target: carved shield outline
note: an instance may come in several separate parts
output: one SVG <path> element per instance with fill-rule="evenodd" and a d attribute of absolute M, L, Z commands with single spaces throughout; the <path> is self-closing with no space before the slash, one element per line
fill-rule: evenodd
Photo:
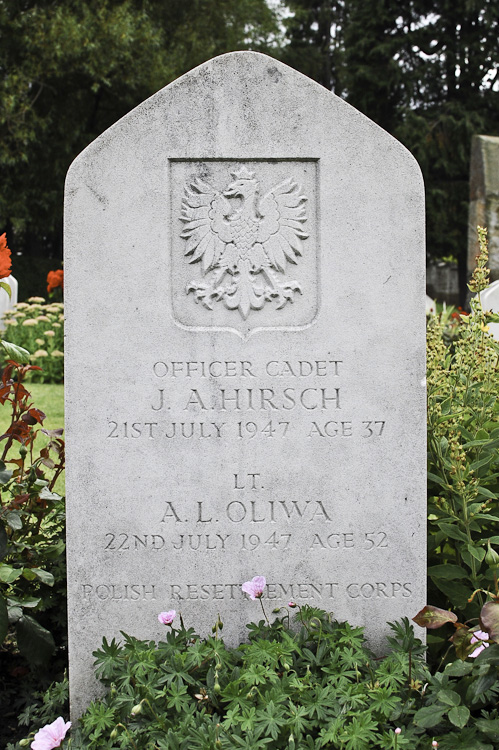
<path fill-rule="evenodd" d="M 225 331 L 233 333 L 245 340 L 254 334 L 265 330 L 300 331 L 313 325 L 318 316 L 320 301 L 319 166 L 319 159 L 315 157 L 255 158 L 169 158 L 169 244 L 171 287 L 171 313 L 176 325 L 185 330 L 206 331 Z M 305 274 L 299 275 L 303 264 L 307 270 L 308 282 L 301 293 L 308 295 L 307 303 L 300 312 L 300 305 L 290 301 L 286 305 L 286 322 L 279 324 L 279 311 L 269 302 L 260 310 L 251 310 L 245 321 L 237 309 L 227 311 L 232 318 L 227 321 L 203 322 L 203 310 L 214 319 L 222 317 L 217 313 L 217 305 L 222 306 L 221 302 L 214 302 L 214 313 L 195 302 L 194 295 L 186 292 L 186 278 L 203 278 L 199 263 L 190 264 L 185 254 L 186 242 L 180 235 L 185 226 L 180 219 L 182 202 L 186 187 L 196 174 L 209 183 L 211 178 L 203 170 L 225 170 L 227 183 L 235 179 L 229 175 L 233 170 L 245 166 L 256 172 L 255 176 L 258 180 L 258 165 L 271 165 L 277 174 L 279 166 L 286 172 L 286 165 L 293 165 L 293 172 L 290 176 L 301 186 L 300 167 L 305 172 L 309 169 L 307 197 L 307 219 L 305 227 L 309 236 L 304 242 L 304 250 L 296 265 L 288 264 L 286 274 L 283 279 L 296 278 L 299 282 Z M 262 189 L 262 194 L 276 184 L 277 178 L 267 177 Z M 261 314 L 272 309 L 273 320 L 266 324 L 261 322 Z M 297 309 L 303 320 L 294 324 L 294 314 L 289 311 Z M 219 179 L 216 188 L 221 189 L 223 185 Z"/>

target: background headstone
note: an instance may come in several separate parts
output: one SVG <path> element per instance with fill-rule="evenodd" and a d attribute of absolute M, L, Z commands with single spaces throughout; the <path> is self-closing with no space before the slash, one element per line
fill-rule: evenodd
<path fill-rule="evenodd" d="M 161 639 L 165 631 L 156 619 L 160 610 L 180 609 L 186 624 L 207 635 L 220 612 L 227 641 L 236 644 L 261 609 L 241 592 L 241 584 L 258 574 L 268 578 L 263 602 L 269 611 L 291 601 L 318 606 L 365 628 L 372 647 L 382 651 L 389 621 L 414 614 L 426 603 L 424 211 L 422 178 L 416 161 L 400 143 L 336 96 L 297 72 L 263 55 L 244 51 L 216 58 L 169 85 L 101 135 L 71 166 L 66 185 L 65 251 L 68 580 L 72 714 L 77 715 L 95 692 L 91 651 L 123 629 L 138 637 Z"/>
<path fill-rule="evenodd" d="M 484 311 L 491 311 L 495 313 L 499 313 L 499 279 L 490 285 L 480 293 L 480 302 Z M 499 323 L 490 322 L 488 325 L 489 330 L 495 339 L 499 340 Z"/>
<path fill-rule="evenodd" d="M 459 305 L 459 284 L 457 263 L 438 261 L 429 263 L 426 268 L 426 293 L 433 299 L 451 305 Z"/>
<path fill-rule="evenodd" d="M 488 233 L 488 241 L 490 277 L 492 281 L 499 280 L 499 137 L 481 135 L 473 136 L 472 143 L 470 174 L 470 193 L 468 243 L 468 271 L 470 276 L 475 266 L 479 248 L 477 232 L 477 226 L 487 227 Z"/>
<path fill-rule="evenodd" d="M 11 291 L 10 297 L 4 289 L 0 288 L 0 331 L 5 330 L 5 323 L 3 320 L 3 316 L 6 311 L 14 308 L 18 300 L 18 282 L 14 276 L 11 275 L 1 280 L 9 284 Z"/>

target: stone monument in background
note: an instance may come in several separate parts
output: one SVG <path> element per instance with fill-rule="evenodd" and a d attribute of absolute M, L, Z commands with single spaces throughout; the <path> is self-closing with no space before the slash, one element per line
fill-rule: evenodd
<path fill-rule="evenodd" d="M 171 608 L 181 612 L 186 624 L 207 635 L 220 612 L 226 638 L 233 645 L 246 636 L 246 624 L 261 613 L 241 590 L 241 584 L 259 574 L 268 580 L 263 599 L 269 611 L 293 601 L 320 607 L 365 628 L 370 644 L 382 653 L 388 621 L 415 614 L 425 603 L 425 273 L 423 183 L 417 162 L 401 144 L 345 102 L 297 72 L 261 54 L 238 51 L 209 61 L 160 91 L 100 136 L 73 162 L 66 184 L 65 243 L 68 586 L 72 712 L 76 717 L 95 693 L 91 653 L 102 641 L 125 631 L 138 637 L 160 639 L 165 632 L 156 615 Z"/>
<path fill-rule="evenodd" d="M 488 233 L 489 266 L 491 282 L 499 280 L 499 137 L 481 135 L 473 136 L 472 143 L 470 171 L 470 195 L 468 233 L 468 272 L 470 276 L 476 265 L 475 259 L 479 251 L 477 231 L 477 226 L 487 227 Z"/>

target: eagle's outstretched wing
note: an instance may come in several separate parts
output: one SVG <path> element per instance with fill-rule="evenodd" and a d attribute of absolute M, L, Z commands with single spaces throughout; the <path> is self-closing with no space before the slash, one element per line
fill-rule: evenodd
<path fill-rule="evenodd" d="M 272 267 L 279 271 L 285 271 L 286 261 L 296 264 L 296 257 L 302 255 L 302 240 L 309 236 L 304 229 L 304 224 L 307 219 L 305 207 L 306 197 L 301 194 L 301 188 L 292 179 L 288 178 L 273 188 L 261 199 L 258 209 L 262 218 L 258 228 L 258 242 L 262 245 Z"/>
<path fill-rule="evenodd" d="M 201 260 L 203 275 L 218 265 L 226 245 L 232 240 L 231 228 L 225 218 L 230 212 L 230 205 L 226 198 L 198 176 L 185 188 L 180 219 L 186 224 L 180 236 L 187 241 L 185 256 L 191 256 L 188 263 L 194 263 Z"/>

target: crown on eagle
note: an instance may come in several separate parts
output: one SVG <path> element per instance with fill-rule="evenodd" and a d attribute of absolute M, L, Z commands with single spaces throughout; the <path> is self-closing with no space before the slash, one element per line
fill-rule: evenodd
<path fill-rule="evenodd" d="M 250 180 L 254 178 L 255 173 L 250 171 L 244 166 L 243 166 L 231 172 L 232 177 L 237 180 Z"/>

